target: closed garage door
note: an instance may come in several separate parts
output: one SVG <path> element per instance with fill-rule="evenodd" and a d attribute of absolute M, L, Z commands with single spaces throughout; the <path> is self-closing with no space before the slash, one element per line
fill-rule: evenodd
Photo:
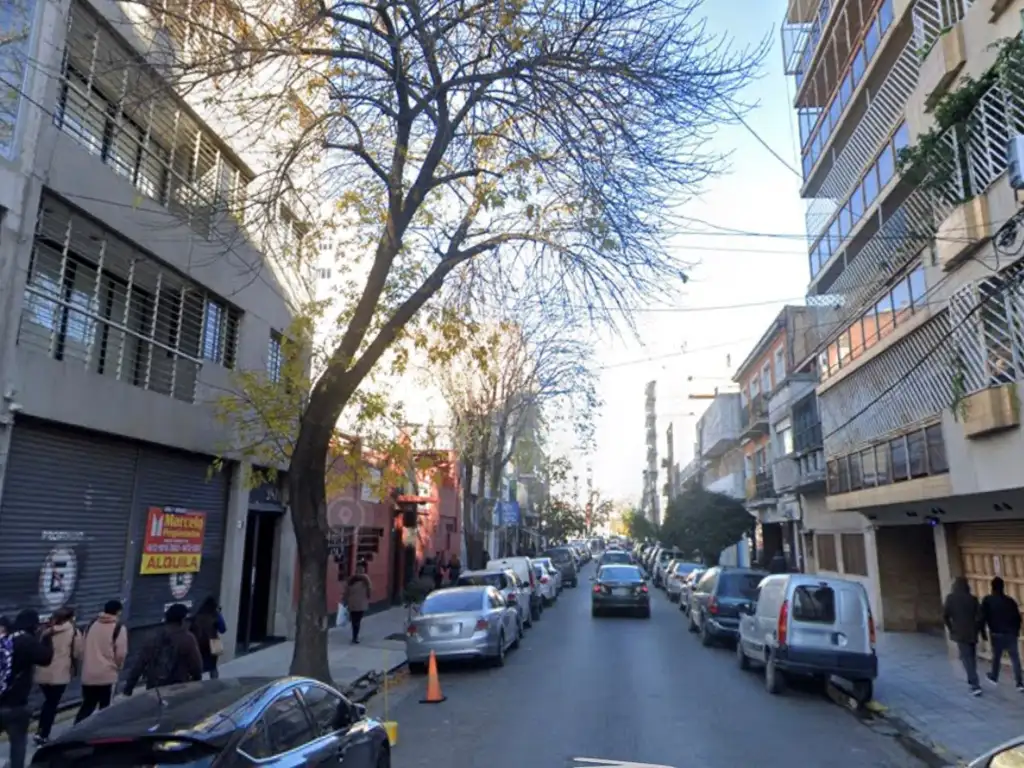
<path fill-rule="evenodd" d="M 22 608 L 35 608 L 45 615 L 63 605 L 76 605 L 81 620 L 96 615 L 107 600 L 122 596 L 137 451 L 133 445 L 21 419 L 12 432 L 0 518 L 0 613 L 9 615 Z"/>
<path fill-rule="evenodd" d="M 139 452 L 138 483 L 132 537 L 136 543 L 129 620 L 131 627 L 162 623 L 165 607 L 172 602 L 183 602 L 195 609 L 206 596 L 219 594 L 221 576 L 226 513 L 229 485 L 227 472 L 211 473 L 211 458 L 156 449 L 145 447 Z M 206 514 L 201 567 L 199 573 L 172 575 L 140 575 L 141 551 L 148 511 L 152 507 L 175 507 Z"/>
<path fill-rule="evenodd" d="M 998 574 L 1005 580 L 1007 594 L 1024 605 L 1024 521 L 1001 521 L 959 524 L 957 528 L 957 541 L 961 554 L 963 573 L 970 585 L 971 590 L 979 599 L 990 592 L 990 580 Z M 983 656 L 989 657 L 989 645 L 981 642 L 979 649 Z"/>

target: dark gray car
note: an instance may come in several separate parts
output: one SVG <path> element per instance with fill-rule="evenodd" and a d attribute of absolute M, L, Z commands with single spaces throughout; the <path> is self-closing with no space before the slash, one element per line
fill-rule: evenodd
<path fill-rule="evenodd" d="M 545 551 L 541 556 L 549 557 L 561 573 L 563 584 L 574 588 L 578 586 L 578 572 L 574 555 L 569 547 L 555 547 Z"/>

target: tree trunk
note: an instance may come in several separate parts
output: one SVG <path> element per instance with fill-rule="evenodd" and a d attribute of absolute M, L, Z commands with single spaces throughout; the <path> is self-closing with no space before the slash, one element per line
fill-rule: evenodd
<path fill-rule="evenodd" d="M 290 492 L 292 521 L 296 537 L 299 572 L 299 601 L 296 622 L 296 635 L 290 674 L 310 677 L 332 685 L 327 652 L 327 568 L 329 556 L 327 532 L 325 486 L 326 460 L 332 430 L 313 425 L 302 430 L 290 463 L 288 479 Z"/>
<path fill-rule="evenodd" d="M 474 508 L 473 501 L 472 485 L 474 472 L 472 462 L 464 462 L 465 470 L 461 489 L 462 493 L 462 518 L 463 536 L 466 548 L 466 566 L 470 568 L 477 568 L 482 553 L 479 544 L 479 539 L 473 517 Z"/>

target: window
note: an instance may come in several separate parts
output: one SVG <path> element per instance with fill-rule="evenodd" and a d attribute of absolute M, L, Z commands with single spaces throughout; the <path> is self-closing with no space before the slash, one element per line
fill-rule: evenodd
<path fill-rule="evenodd" d="M 280 334 L 272 331 L 269 339 L 268 350 L 267 369 L 270 380 L 274 382 L 280 382 L 282 373 L 283 362 L 282 343 L 282 338 Z"/>
<path fill-rule="evenodd" d="M 904 437 L 899 437 L 889 442 L 891 453 L 891 467 L 892 477 L 894 482 L 900 481 L 908 479 L 909 472 L 906 441 Z"/>
<path fill-rule="evenodd" d="M 861 462 L 861 458 L 860 454 L 852 454 L 847 459 L 849 464 L 850 480 L 850 491 L 860 490 L 863 486 L 863 479 Z"/>
<path fill-rule="evenodd" d="M 909 131 L 909 127 L 904 121 L 894 134 L 893 143 L 896 154 L 898 159 L 900 151 L 908 147 L 910 143 Z"/>
<path fill-rule="evenodd" d="M 909 284 L 912 303 L 915 309 L 920 308 L 926 305 L 926 287 L 925 274 L 923 265 L 919 265 L 909 276 Z"/>
<path fill-rule="evenodd" d="M 462 592 L 442 592 L 434 592 L 426 598 L 420 611 L 424 615 L 443 613 L 470 612 L 480 610 L 482 602 L 482 597 L 478 591 Z"/>
<path fill-rule="evenodd" d="M 724 597 L 738 597 L 751 599 L 755 597 L 758 586 L 763 578 L 763 574 L 755 573 L 745 573 L 728 571 L 722 574 L 718 585 L 717 594 Z"/>
<path fill-rule="evenodd" d="M 866 550 L 863 533 L 843 533 L 841 537 L 841 545 L 843 560 L 843 573 L 849 575 L 864 576 L 868 575 Z"/>
<path fill-rule="evenodd" d="M 290 692 L 277 699 L 268 707 L 264 717 L 266 721 L 270 744 L 274 754 L 279 755 L 301 747 L 316 738 L 314 731 L 294 692 Z"/>
<path fill-rule="evenodd" d="M 794 439 L 793 430 L 788 426 L 779 429 L 778 433 L 779 443 L 781 447 L 781 456 L 788 456 L 794 452 Z"/>
<path fill-rule="evenodd" d="M 876 469 L 877 485 L 887 485 L 892 481 L 889 470 L 890 463 L 889 460 L 889 445 L 886 443 L 881 445 L 875 446 L 874 451 Z"/>
<path fill-rule="evenodd" d="M 870 206 L 877 196 L 879 190 L 877 164 L 872 164 L 869 168 L 863 182 L 864 196 L 866 202 L 866 206 Z"/>
<path fill-rule="evenodd" d="M 220 364 L 226 367 L 233 367 L 235 351 L 234 347 L 238 321 L 237 314 L 227 307 L 226 303 L 207 297 L 203 329 L 202 357 L 206 360 Z"/>
<path fill-rule="evenodd" d="M 894 312 L 891 294 L 887 293 L 878 302 L 875 307 L 875 312 L 877 320 L 879 339 L 886 337 L 894 328 Z"/>
<path fill-rule="evenodd" d="M 845 365 L 851 359 L 851 346 L 849 330 L 846 330 L 839 336 L 838 345 L 840 365 Z"/>
<path fill-rule="evenodd" d="M 860 461 L 864 487 L 874 487 L 877 483 L 875 453 L 874 448 L 870 448 L 860 453 Z"/>
<path fill-rule="evenodd" d="M 878 160 L 878 164 L 879 182 L 880 188 L 884 188 L 892 178 L 894 174 L 895 167 L 893 151 L 891 145 L 886 145 Z"/>
<path fill-rule="evenodd" d="M 908 318 L 912 311 L 910 285 L 908 279 L 902 279 L 893 288 L 892 293 L 892 297 L 896 323 L 898 324 L 904 321 Z"/>
<path fill-rule="evenodd" d="M 832 624 L 836 622 L 835 597 L 832 588 L 827 586 L 799 586 L 794 590 L 793 599 L 793 609 L 792 617 L 795 621 Z"/>
<path fill-rule="evenodd" d="M 926 476 L 928 472 L 927 452 L 925 436 L 923 432 L 917 431 L 906 435 L 910 478 L 916 478 Z"/>
<path fill-rule="evenodd" d="M 815 551 L 817 556 L 817 563 L 819 571 L 838 572 L 835 538 L 834 534 L 818 534 L 816 537 Z"/>
<path fill-rule="evenodd" d="M 749 387 L 750 393 L 750 397 L 752 401 L 760 394 L 760 382 L 759 378 L 755 376 L 750 382 Z"/>
<path fill-rule="evenodd" d="M 315 725 L 317 736 L 323 736 L 333 733 L 336 729 L 335 725 L 339 706 L 342 702 L 341 698 L 325 688 L 317 685 L 307 685 L 300 688 L 303 699 Z"/>
<path fill-rule="evenodd" d="M 239 746 L 239 750 L 251 758 L 258 760 L 272 757 L 274 753 L 270 743 L 269 734 L 265 720 L 261 717 L 256 723 L 252 725 Z"/>
<path fill-rule="evenodd" d="M 459 576 L 458 586 L 491 586 L 501 590 L 508 586 L 507 581 L 503 574 L 495 573 L 486 573 L 488 574 L 468 575 Z"/>
<path fill-rule="evenodd" d="M 318 278 L 321 280 L 328 280 L 332 277 L 332 272 L 331 268 L 319 268 L 317 271 Z"/>
<path fill-rule="evenodd" d="M 928 469 L 930 473 L 948 472 L 949 468 L 945 452 L 944 443 L 940 424 L 935 424 L 925 428 L 925 436 L 927 449 L 928 465 Z"/>
<path fill-rule="evenodd" d="M 766 361 L 763 366 L 761 372 L 761 387 L 763 392 L 767 394 L 773 391 L 772 382 L 772 370 L 770 362 Z"/>

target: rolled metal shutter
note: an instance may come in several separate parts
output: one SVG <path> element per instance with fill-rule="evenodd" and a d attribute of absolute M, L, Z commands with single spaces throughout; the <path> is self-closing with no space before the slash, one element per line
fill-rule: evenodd
<path fill-rule="evenodd" d="M 18 609 L 35 608 L 44 616 L 62 605 L 75 605 L 80 621 L 88 621 L 100 611 L 105 601 L 122 596 L 125 564 L 137 455 L 136 446 L 101 436 L 19 418 L 13 430 L 0 515 L 0 612 L 12 616 Z"/>
<path fill-rule="evenodd" d="M 136 547 L 132 564 L 133 580 L 128 621 L 132 627 L 162 623 L 165 606 L 175 602 L 190 603 L 193 610 L 209 595 L 218 596 L 220 588 L 229 486 L 229 472 L 211 473 L 213 458 L 147 447 L 140 451 L 136 503 L 132 534 Z M 175 585 L 179 594 L 172 592 L 172 575 L 140 575 L 142 543 L 149 508 L 169 506 L 204 512 L 206 517 L 200 572 L 180 578 Z M 182 592 L 187 583 L 187 592 Z"/>

